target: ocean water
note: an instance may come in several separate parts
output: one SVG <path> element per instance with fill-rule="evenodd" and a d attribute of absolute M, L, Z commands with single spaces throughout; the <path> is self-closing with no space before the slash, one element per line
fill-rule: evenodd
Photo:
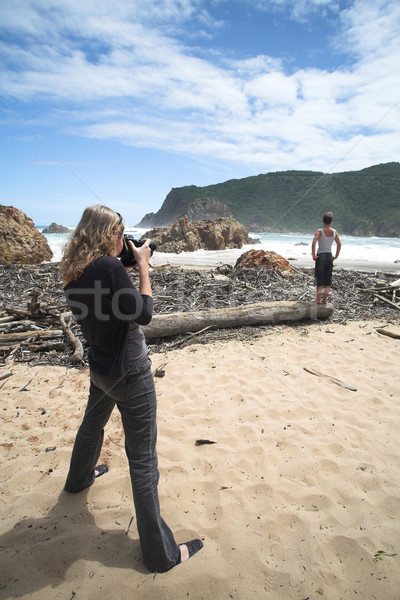
<path fill-rule="evenodd" d="M 234 264 L 241 254 L 250 249 L 262 249 L 268 251 L 274 251 L 299 266 L 314 266 L 311 254 L 311 245 L 314 234 L 280 233 L 250 233 L 250 237 L 261 240 L 259 244 L 246 245 L 241 249 L 231 249 L 220 251 L 213 251 L 199 250 L 195 252 L 185 252 L 178 254 L 155 252 L 152 259 L 152 264 L 159 265 L 168 263 L 174 265 L 215 266 L 219 264 Z M 352 268 L 363 270 L 378 270 L 382 269 L 395 273 L 400 273 L 400 238 L 357 237 L 341 235 L 342 249 L 337 263 L 337 267 Z M 60 261 L 63 249 L 69 234 L 44 234 L 53 252 L 53 262 Z M 126 227 L 126 232 L 140 238 L 147 230 L 131 227 Z M 45 227 L 37 227 L 40 232 Z"/>

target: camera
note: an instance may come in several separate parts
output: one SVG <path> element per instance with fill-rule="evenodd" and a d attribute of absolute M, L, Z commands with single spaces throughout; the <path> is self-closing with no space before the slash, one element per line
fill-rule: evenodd
<path fill-rule="evenodd" d="M 135 265 L 136 261 L 134 257 L 133 252 L 128 244 L 128 240 L 132 242 L 135 247 L 139 247 L 144 244 L 144 240 L 140 240 L 136 239 L 130 234 L 124 234 L 123 247 L 121 252 L 118 257 L 121 259 L 122 264 L 126 267 L 131 267 Z M 155 243 L 152 239 L 149 247 L 152 255 L 156 247 Z"/>

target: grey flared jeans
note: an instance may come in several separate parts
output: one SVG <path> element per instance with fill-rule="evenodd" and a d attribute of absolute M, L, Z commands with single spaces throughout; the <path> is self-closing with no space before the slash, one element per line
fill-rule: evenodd
<path fill-rule="evenodd" d="M 154 382 L 151 370 L 151 362 L 147 357 L 140 364 L 129 369 L 126 376 L 115 378 L 105 377 L 91 370 L 89 397 L 83 420 L 77 433 L 71 459 L 70 468 L 65 487 L 66 492 L 78 492 L 92 485 L 95 479 L 94 472 L 102 447 L 104 435 L 104 428 L 109 419 L 115 404 L 119 409 L 125 434 L 125 449 L 128 458 L 139 537 L 145 564 L 151 572 L 160 572 L 168 570 L 176 564 L 180 553 L 171 530 L 161 517 L 157 487 L 159 478 L 156 444 L 157 435 L 156 414 L 157 403 Z"/>

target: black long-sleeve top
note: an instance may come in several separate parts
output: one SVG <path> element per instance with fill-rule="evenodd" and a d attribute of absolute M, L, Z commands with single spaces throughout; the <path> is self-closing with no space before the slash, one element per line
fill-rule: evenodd
<path fill-rule="evenodd" d="M 126 371 L 126 355 L 129 325 L 132 320 L 139 325 L 146 325 L 151 321 L 153 310 L 153 300 L 151 296 L 140 294 L 131 281 L 126 270 L 120 261 L 116 258 L 105 256 L 90 263 L 78 279 L 70 282 L 64 288 L 66 300 L 81 327 L 83 335 L 90 347 L 89 354 L 89 364 L 94 371 L 106 376 L 115 377 L 123 375 Z"/>

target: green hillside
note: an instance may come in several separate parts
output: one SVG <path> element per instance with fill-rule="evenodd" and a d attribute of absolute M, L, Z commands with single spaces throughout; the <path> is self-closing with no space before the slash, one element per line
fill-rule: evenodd
<path fill-rule="evenodd" d="M 334 226 L 343 233 L 357 235 L 376 235 L 400 237 L 400 163 L 389 163 L 374 166 L 358 171 L 330 174 L 308 171 L 295 171 L 277 172 L 227 181 L 223 183 L 203 187 L 189 186 L 172 189 L 158 212 L 147 214 L 139 225 L 146 226 L 167 225 L 188 213 L 197 202 L 212 199 L 226 204 L 234 217 L 252 231 L 274 231 L 311 232 L 320 226 L 323 213 L 329 210 L 334 212 Z"/>

